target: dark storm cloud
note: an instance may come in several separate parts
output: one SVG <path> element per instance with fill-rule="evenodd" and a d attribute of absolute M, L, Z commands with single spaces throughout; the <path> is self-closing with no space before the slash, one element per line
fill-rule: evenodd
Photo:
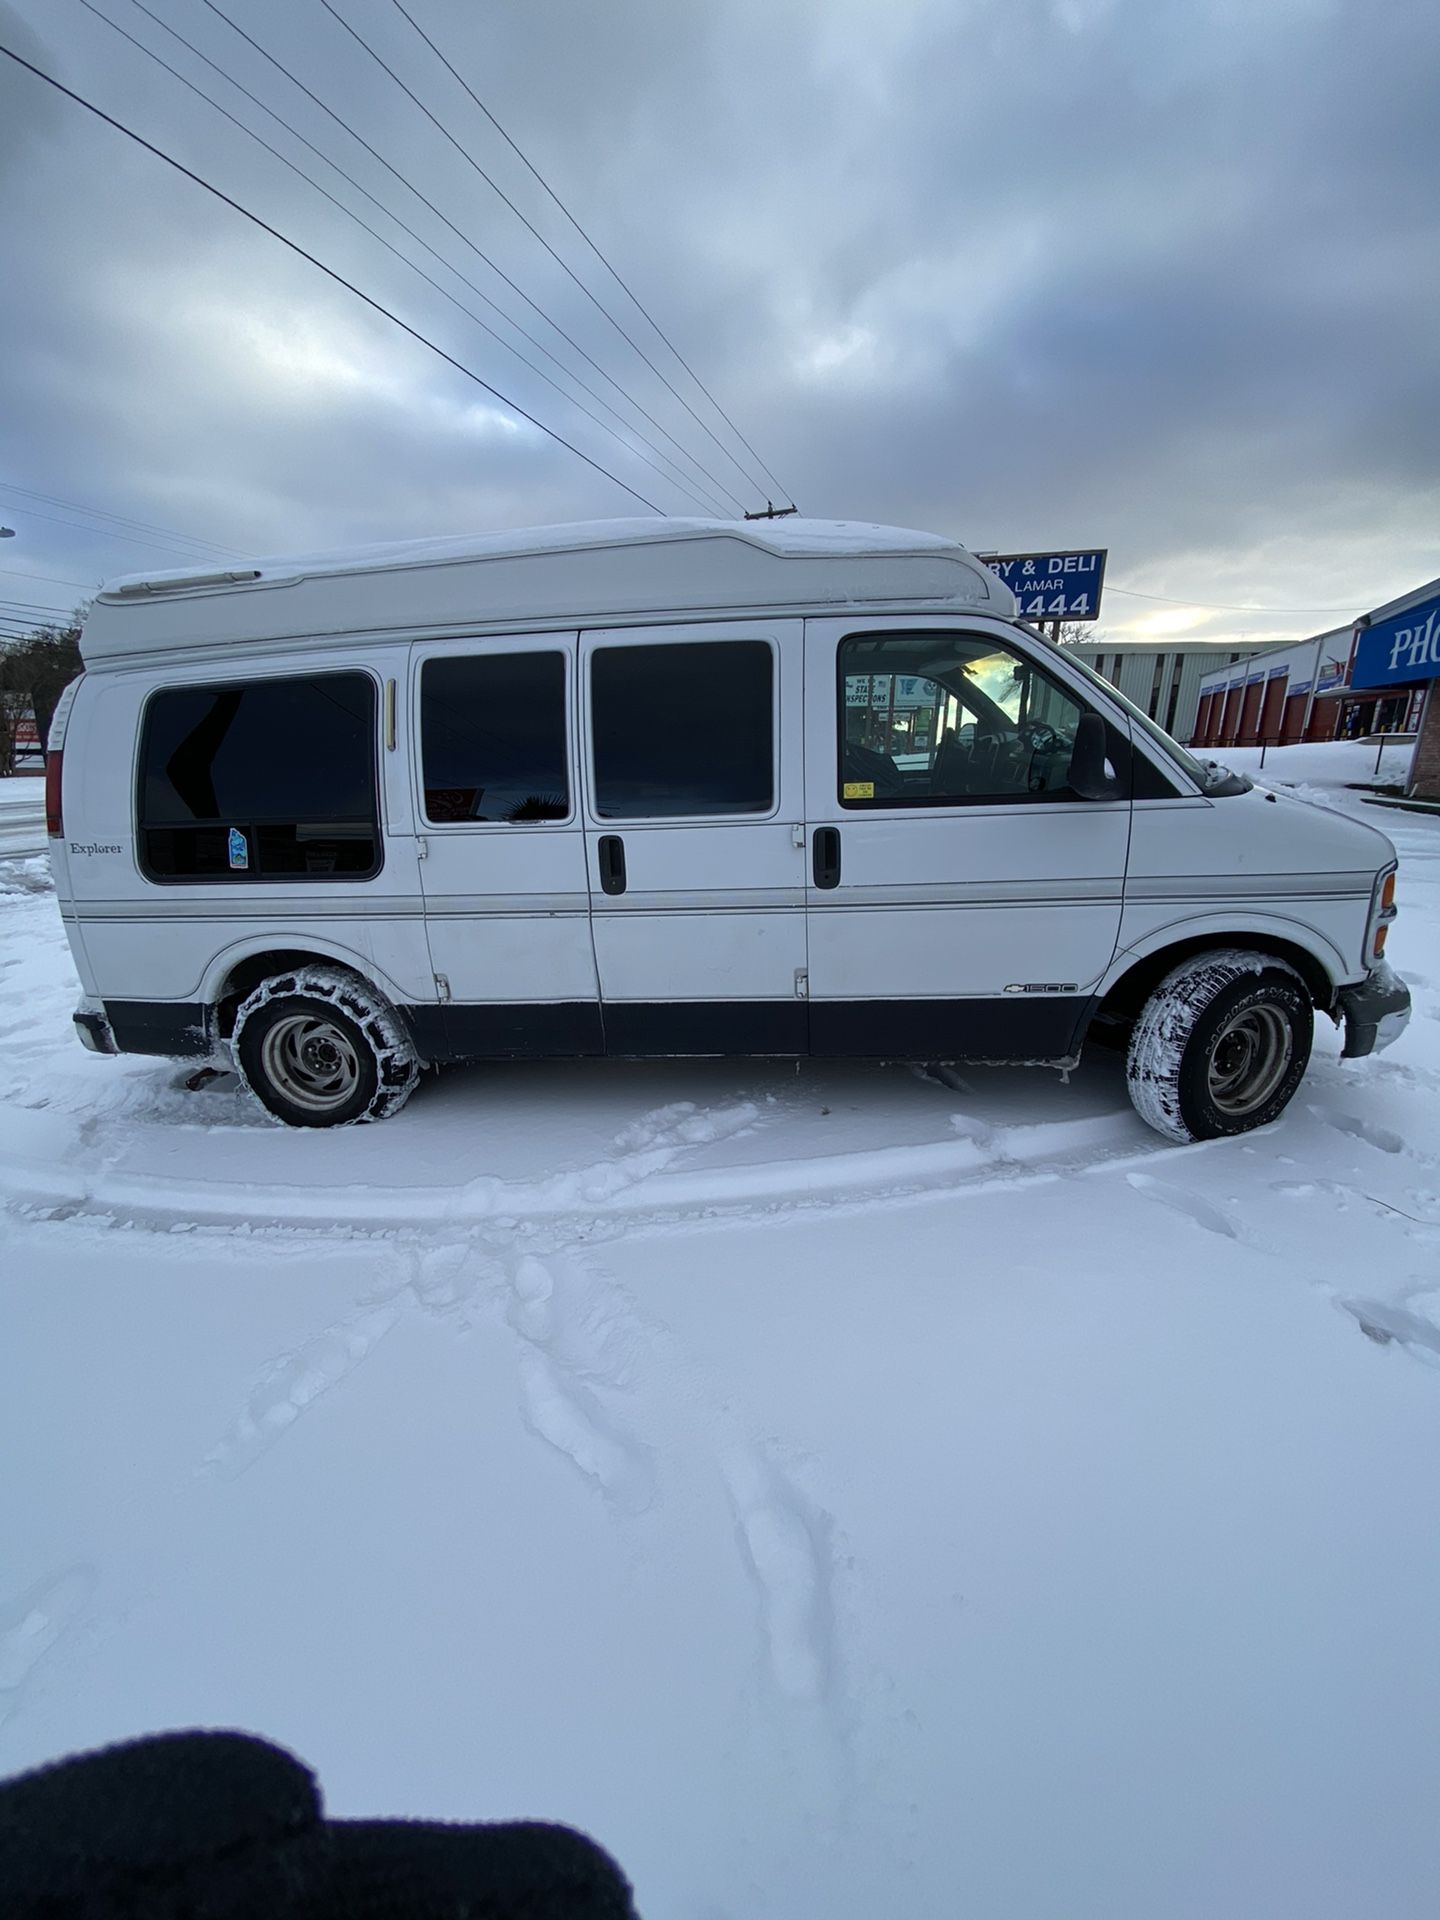
<path fill-rule="evenodd" d="M 413 0 L 418 16 L 569 200 L 807 511 L 930 525 L 985 545 L 1108 540 L 1114 577 L 1167 593 L 1288 605 L 1367 605 L 1433 571 L 1440 282 L 1434 82 L 1440 70 L 1440 16 L 1415 0 L 1374 12 L 1334 0 L 1154 5 L 1138 0 L 899 5 L 787 4 L 471 7 L 454 0 Z M 220 206 L 25 78 L 0 75 L 0 167 L 13 272 L 0 290 L 0 477 L 244 546 L 291 547 L 632 510 L 634 503 Z M 330 207 L 69 0 L 12 0 L 0 37 L 134 124 L 315 251 L 667 509 L 696 511 Z M 313 0 L 226 0 L 227 10 L 351 120 L 726 485 L 757 495 L 459 158 Z M 616 406 L 619 398 L 437 222 L 194 0 L 153 0 L 159 11 L 324 147 Z M 348 0 L 344 10 L 588 278 L 594 262 L 386 0 Z M 28 524 L 21 531 L 37 571 L 82 573 L 166 564 L 168 557 Z M 122 0 L 97 2 L 280 144 L 277 132 Z M 625 325 L 683 383 L 632 311 Z M 474 295 L 425 262 L 469 306 Z M 404 250 L 413 243 L 362 208 Z"/>

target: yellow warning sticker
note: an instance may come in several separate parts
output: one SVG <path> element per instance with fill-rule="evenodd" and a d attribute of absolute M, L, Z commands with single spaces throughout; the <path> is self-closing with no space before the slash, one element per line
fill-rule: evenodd
<path fill-rule="evenodd" d="M 844 782 L 843 787 L 843 798 L 848 799 L 869 799 L 874 797 L 874 782 Z"/>

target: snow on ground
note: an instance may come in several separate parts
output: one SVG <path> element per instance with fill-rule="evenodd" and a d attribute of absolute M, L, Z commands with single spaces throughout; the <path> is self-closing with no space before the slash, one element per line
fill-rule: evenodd
<path fill-rule="evenodd" d="M 1296 780 L 1384 825 L 1403 861 L 1393 957 L 1417 997 L 1411 1029 L 1388 1055 L 1343 1065 L 1327 1023 L 1292 1111 L 1264 1136 L 1176 1150 L 1132 1115 L 1114 1057 L 1088 1061 L 1067 1086 L 1043 1072 L 694 1063 L 483 1068 L 438 1077 L 393 1122 L 327 1137 L 275 1129 L 225 1081 L 192 1094 L 174 1064 L 86 1055 L 68 1024 L 76 989 L 42 859 L 0 863 L 0 1772 L 148 1728 L 211 1723 L 266 1732 L 315 1764 L 337 1813 L 570 1819 L 617 1852 L 650 1915 L 1189 1920 L 1429 1915 L 1434 1909 L 1440 1409 L 1440 820 L 1372 809 L 1341 785 L 1373 748 L 1267 754 L 1266 781 Z"/>

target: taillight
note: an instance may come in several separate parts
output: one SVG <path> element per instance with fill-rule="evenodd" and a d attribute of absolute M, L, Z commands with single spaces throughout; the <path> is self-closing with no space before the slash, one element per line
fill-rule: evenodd
<path fill-rule="evenodd" d="M 62 751 L 48 753 L 46 760 L 45 793 L 46 831 L 51 838 L 63 838 L 62 786 Z"/>

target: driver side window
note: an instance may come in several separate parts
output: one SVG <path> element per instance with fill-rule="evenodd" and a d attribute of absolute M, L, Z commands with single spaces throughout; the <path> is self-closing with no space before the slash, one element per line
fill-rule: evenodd
<path fill-rule="evenodd" d="M 842 806 L 856 808 L 1076 799 L 1069 785 L 1069 766 L 1082 705 L 1026 658 L 988 635 L 923 632 L 848 636 L 839 647 L 840 736 L 838 797 Z"/>

